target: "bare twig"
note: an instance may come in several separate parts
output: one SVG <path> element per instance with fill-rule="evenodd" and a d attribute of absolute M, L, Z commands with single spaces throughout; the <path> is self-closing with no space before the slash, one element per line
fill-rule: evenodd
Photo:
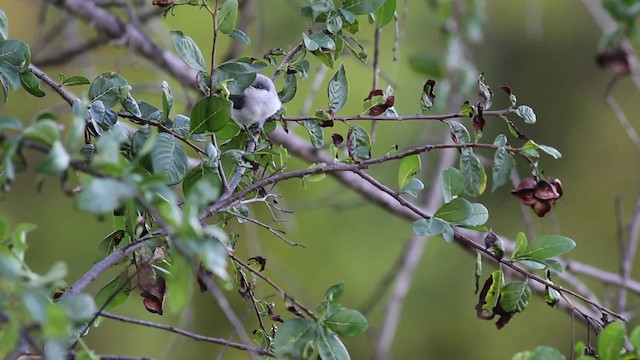
<path fill-rule="evenodd" d="M 284 236 L 284 231 L 276 229 L 266 224 L 259 221 L 259 220 L 248 217 L 234 211 L 229 211 L 230 214 L 239 218 L 253 223 L 267 230 L 280 239 L 289 245 L 294 246 L 304 247 L 303 245 L 292 241 L 288 239 Z"/>
<path fill-rule="evenodd" d="M 237 257 L 233 254 L 230 254 L 230 258 L 239 265 L 243 267 L 264 281 L 280 293 L 285 299 L 287 301 L 291 302 L 293 305 L 301 310 L 314 320 L 318 320 L 317 319 L 316 315 L 309 309 L 297 301 L 291 296 L 283 289 L 272 281 L 272 280 L 243 261 Z"/>
<path fill-rule="evenodd" d="M 219 338 L 205 336 L 175 327 L 154 322 L 136 319 L 103 311 L 98 314 L 103 317 L 123 322 L 147 327 L 160 329 L 184 336 L 195 340 L 217 344 L 247 351 L 254 354 L 274 357 L 275 355 L 267 349 L 255 348 L 244 344 L 231 342 L 227 340 Z"/>
<path fill-rule="evenodd" d="M 620 271 L 623 285 L 630 279 L 634 260 L 637 252 L 638 237 L 640 230 L 640 198 L 638 196 L 632 218 L 630 222 L 628 236 L 626 243 L 623 243 L 621 248 Z M 624 313 L 626 311 L 627 297 L 627 286 L 620 286 L 618 290 L 618 312 Z"/>

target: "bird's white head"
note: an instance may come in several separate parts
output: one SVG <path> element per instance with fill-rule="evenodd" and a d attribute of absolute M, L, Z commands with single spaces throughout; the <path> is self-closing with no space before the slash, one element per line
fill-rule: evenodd
<path fill-rule="evenodd" d="M 239 125 L 244 128 L 248 128 L 252 125 L 257 123 L 261 126 L 268 118 L 276 113 L 282 105 L 280 101 L 273 82 L 269 77 L 261 74 L 257 74 L 255 81 L 239 95 L 231 95 L 230 98 L 233 102 L 232 115 L 233 120 Z"/>

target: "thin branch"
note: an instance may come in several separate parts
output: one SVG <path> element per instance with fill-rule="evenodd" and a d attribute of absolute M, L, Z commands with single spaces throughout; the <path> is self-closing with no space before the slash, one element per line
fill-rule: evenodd
<path fill-rule="evenodd" d="M 297 246 L 305 248 L 303 245 L 292 241 L 288 239 L 283 235 L 285 232 L 281 230 L 276 229 L 268 225 L 250 217 L 248 217 L 236 212 L 228 211 L 232 215 L 244 220 L 255 224 L 267 230 L 280 239 L 289 245 L 295 247 Z"/>
<path fill-rule="evenodd" d="M 395 335 L 405 297 L 407 296 L 413 278 L 414 270 L 422 256 L 426 242 L 424 237 L 417 236 L 413 236 L 406 247 L 412 251 L 404 251 L 402 259 L 402 267 L 399 268 L 394 282 L 393 291 L 385 309 L 383 324 L 381 332 L 377 338 L 374 354 L 374 360 L 381 360 L 386 359 Z"/>
<path fill-rule="evenodd" d="M 78 98 L 73 94 L 64 89 L 41 70 L 36 66 L 30 63 L 28 70 L 42 81 L 48 86 L 59 94 L 69 105 L 73 105 L 74 101 Z"/>
<path fill-rule="evenodd" d="M 229 302 L 212 276 L 208 276 L 205 280 L 206 280 L 207 288 L 216 300 L 221 309 L 229 321 L 232 325 L 235 331 L 243 342 L 247 345 L 252 344 L 252 342 L 248 335 L 246 330 L 242 322 L 235 313 L 231 306 Z"/>
<path fill-rule="evenodd" d="M 286 301 L 290 301 L 293 305 L 301 310 L 314 320 L 318 320 L 317 319 L 316 315 L 309 309 L 297 301 L 291 296 L 283 289 L 272 281 L 272 280 L 243 261 L 237 257 L 233 253 L 228 256 L 235 262 L 254 274 L 255 275 L 260 278 L 280 293 L 284 297 Z"/>
<path fill-rule="evenodd" d="M 468 115 L 463 113 L 458 112 L 454 113 L 430 115 L 419 114 L 393 117 L 385 116 L 375 116 L 358 114 L 356 115 L 334 116 L 332 119 L 336 121 L 354 121 L 363 120 L 386 121 L 396 122 L 403 121 L 420 121 L 429 120 L 431 121 L 452 119 L 459 118 L 468 118 Z M 483 111 L 483 116 L 488 117 L 503 117 L 515 112 L 515 110 L 511 108 L 500 110 Z M 287 121 L 298 121 L 313 120 L 317 118 L 314 116 L 286 116 L 282 118 Z"/>
<path fill-rule="evenodd" d="M 640 138 L 634 128 L 631 124 L 626 115 L 617 102 L 613 96 L 609 94 L 605 98 L 606 103 L 608 104 L 616 116 L 620 124 L 623 128 L 631 141 L 635 146 L 640 153 Z"/>
<path fill-rule="evenodd" d="M 146 242 L 152 239 L 162 237 L 161 231 L 156 231 L 143 237 L 136 241 L 116 250 L 103 259 L 94 264 L 89 271 L 85 273 L 70 287 L 65 292 L 65 294 L 74 294 L 82 292 L 85 288 L 98 278 L 102 273 L 112 266 L 116 265 L 124 258 L 130 255 L 145 245 Z"/>
<path fill-rule="evenodd" d="M 231 342 L 224 339 L 206 336 L 175 327 L 154 322 L 136 319 L 103 311 L 98 314 L 103 317 L 123 322 L 147 327 L 160 329 L 184 336 L 195 340 L 217 344 L 234 348 L 241 350 L 247 351 L 254 354 L 275 357 L 275 355 L 267 349 L 256 348 L 239 343 Z"/>
<path fill-rule="evenodd" d="M 640 197 L 637 197 L 636 204 L 630 224 L 627 242 L 622 249 L 620 262 L 621 268 L 620 274 L 622 278 L 622 283 L 625 284 L 630 278 L 634 260 L 637 252 L 638 237 L 640 230 Z M 626 309 L 627 299 L 627 286 L 620 286 L 618 293 L 618 306 L 617 310 L 622 313 L 624 313 Z"/>
<path fill-rule="evenodd" d="M 286 66 L 289 64 L 295 55 L 304 49 L 304 45 L 303 43 L 299 43 L 290 51 L 286 54 L 278 67 L 271 78 L 273 80 L 277 79 Z"/>

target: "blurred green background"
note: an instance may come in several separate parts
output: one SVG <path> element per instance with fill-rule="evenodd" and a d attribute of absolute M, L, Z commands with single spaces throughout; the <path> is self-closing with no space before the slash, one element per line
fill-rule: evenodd
<path fill-rule="evenodd" d="M 601 32 L 580 1 L 536 0 L 487 0 L 483 42 L 470 45 L 470 56 L 496 92 L 496 109 L 506 106 L 508 100 L 497 87 L 508 84 L 517 95 L 519 103 L 532 106 L 539 122 L 530 127 L 513 118 L 531 138 L 561 150 L 563 159 L 542 158 L 546 175 L 561 178 L 565 194 L 549 217 L 533 220 L 539 235 L 559 231 L 579 244 L 568 257 L 615 272 L 619 268 L 613 200 L 620 196 L 627 219 L 639 194 L 640 165 L 638 153 L 604 101 L 603 93 L 612 75 L 596 67 L 594 58 Z M 234 225 L 228 230 L 240 233 L 239 253 L 244 257 L 260 255 L 269 259 L 266 273 L 303 303 L 314 308 L 328 285 L 344 280 L 347 289 L 342 301 L 346 307 L 361 307 L 396 260 L 412 233 L 410 224 L 368 203 L 330 178 L 303 188 L 297 179 L 277 186 L 284 196 L 281 204 L 294 212 L 283 225 L 289 239 L 303 244 L 307 248 L 291 247 L 253 225 Z M 476 319 L 472 277 L 475 259 L 457 246 L 436 238 L 429 240 L 407 298 L 391 354 L 393 359 L 509 359 L 515 352 L 541 345 L 556 346 L 568 355 L 571 342 L 571 316 L 548 307 L 539 296 L 531 299 L 528 311 L 515 317 L 504 329 L 497 331 L 493 323 Z M 20 175 L 12 191 L 0 203 L 0 214 L 15 224 L 23 221 L 38 224 L 38 229 L 29 236 L 28 262 L 38 271 L 46 271 L 56 260 L 63 259 L 69 266 L 68 282 L 73 282 L 96 260 L 96 245 L 112 227 L 110 218 L 100 219 L 77 212 L 72 200 L 60 191 L 57 180 L 49 179 L 38 193 L 34 177 L 29 173 Z M 399 45 L 398 62 L 392 61 L 393 26 L 383 29 L 381 87 L 393 82 L 397 110 L 402 116 L 419 112 L 419 94 L 427 77 L 411 70 L 407 58 L 414 54 L 442 55 L 444 43 L 436 23 L 436 15 L 426 1 L 410 1 Z M 107 320 L 86 338 L 97 352 L 170 359 L 209 359 L 219 355 L 221 347 L 173 336 L 165 332 Z M 106 47 L 64 65 L 44 69 L 55 79 L 58 72 L 92 78 L 109 69 L 120 73 L 132 83 L 134 96 L 158 103 L 165 74 L 145 61 L 127 53 L 126 47 Z M 42 14 L 39 1 L 1 0 L 0 5 L 10 20 L 10 36 L 30 43 L 36 61 L 93 33 L 85 23 L 65 27 L 66 46 L 61 40 L 47 41 L 42 38 L 62 17 L 54 8 L 47 9 L 44 24 L 38 21 Z M 298 12 L 303 1 L 257 1 L 253 10 L 254 22 L 246 31 L 254 43 L 242 53 L 259 57 L 272 47 L 292 48 L 306 27 Z M 158 316 L 145 311 L 136 293 L 115 313 L 178 325 L 206 335 L 226 338 L 232 333 L 226 319 L 210 296 L 196 293 L 191 307 L 182 314 Z M 206 58 L 211 40 L 209 16 L 203 11 L 182 7 L 167 17 L 150 22 L 152 36 L 171 49 L 168 30 L 179 28 L 198 42 Z M 374 156 L 381 156 L 395 143 L 402 150 L 427 142 L 440 142 L 444 125 L 404 122 L 378 125 Z M 478 198 L 490 208 L 489 226 L 499 233 L 510 237 L 525 229 L 518 203 L 506 187 Z M 15 115 L 28 122 L 40 109 L 51 108 L 65 121 L 69 119 L 67 106 L 47 89 L 48 97 L 37 99 L 21 91 L 11 93 L 8 106 L 0 112 Z M 341 114 L 357 114 L 371 86 L 372 70 L 347 55 L 336 63 L 345 62 L 350 86 L 349 102 Z M 369 317 L 371 325 L 367 335 L 345 340 L 353 359 L 371 358 L 374 336 L 384 313 L 380 304 Z M 635 127 L 640 127 L 640 93 L 627 78 L 618 83 L 613 92 Z M 301 84 L 296 99 L 287 105 L 289 115 L 298 115 L 320 64 L 313 59 L 309 78 Z M 397 163 L 388 163 L 368 171 L 392 187 L 396 182 Z M 233 291 L 227 293 L 239 315 L 246 316 L 249 330 L 255 325 L 250 306 Z M 491 142 L 497 133 L 509 133 L 502 121 L 488 118 L 483 141 Z M 365 24 L 358 36 L 372 57 L 373 28 Z M 429 166 L 437 163 L 438 153 L 422 155 L 426 175 L 431 175 Z M 326 107 L 326 89 L 321 87 L 311 109 Z M 434 113 L 457 111 L 438 96 Z M 614 294 L 615 289 L 589 282 L 601 297 Z M 248 355 L 227 348 L 224 359 L 245 359 Z M 105 275 L 89 289 L 95 293 L 115 272 Z M 171 82 L 175 99 L 184 100 L 184 93 L 177 83 Z M 272 289 L 259 285 L 257 296 L 274 295 Z M 266 219 L 269 215 L 263 207 L 255 207 L 253 214 Z M 578 325 L 577 340 L 586 340 L 586 329 Z M 638 308 L 638 296 L 630 295 L 629 308 Z M 325 132 L 347 133 L 344 124 Z M 187 114 L 184 101 L 173 109 Z M 289 168 L 307 166 L 294 159 Z M 284 316 L 289 316 L 280 304 L 275 310 Z M 40 158 L 30 156 L 32 169 Z M 527 176 L 526 167 L 521 167 L 520 176 Z M 79 95 L 87 88 L 72 88 Z M 326 83 L 335 70 L 328 70 Z M 476 101 L 475 89 L 469 99 Z"/>

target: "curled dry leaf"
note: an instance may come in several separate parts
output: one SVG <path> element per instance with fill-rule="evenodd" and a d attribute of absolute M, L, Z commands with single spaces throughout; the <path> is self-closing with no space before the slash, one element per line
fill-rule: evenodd
<path fill-rule="evenodd" d="M 374 106 L 369 109 L 369 115 L 373 116 L 377 116 L 385 112 L 386 110 L 394 105 L 394 96 L 385 97 L 385 104 L 379 104 Z M 377 89 L 371 91 L 368 96 L 368 97 L 363 100 L 371 100 L 374 96 L 385 96 L 383 90 Z"/>
<path fill-rule="evenodd" d="M 141 294 L 142 297 L 144 297 L 143 303 L 146 309 L 150 312 L 155 313 L 161 315 L 163 314 L 163 309 L 164 301 L 166 297 L 166 282 L 162 277 L 158 277 L 155 283 L 146 286 Z"/>
<path fill-rule="evenodd" d="M 563 189 L 560 180 L 555 178 L 548 180 L 540 180 L 536 182 L 533 178 L 524 178 L 518 185 L 515 190 L 512 191 L 512 194 L 520 198 L 520 200 L 525 206 L 530 206 L 539 217 L 545 216 L 552 208 L 563 193 Z"/>
<path fill-rule="evenodd" d="M 597 54 L 595 59 L 597 64 L 600 68 L 608 69 L 614 73 L 614 74 L 623 75 L 631 73 L 636 68 L 633 56 L 630 55 L 628 51 L 620 47 L 616 47 L 607 49 Z"/>

